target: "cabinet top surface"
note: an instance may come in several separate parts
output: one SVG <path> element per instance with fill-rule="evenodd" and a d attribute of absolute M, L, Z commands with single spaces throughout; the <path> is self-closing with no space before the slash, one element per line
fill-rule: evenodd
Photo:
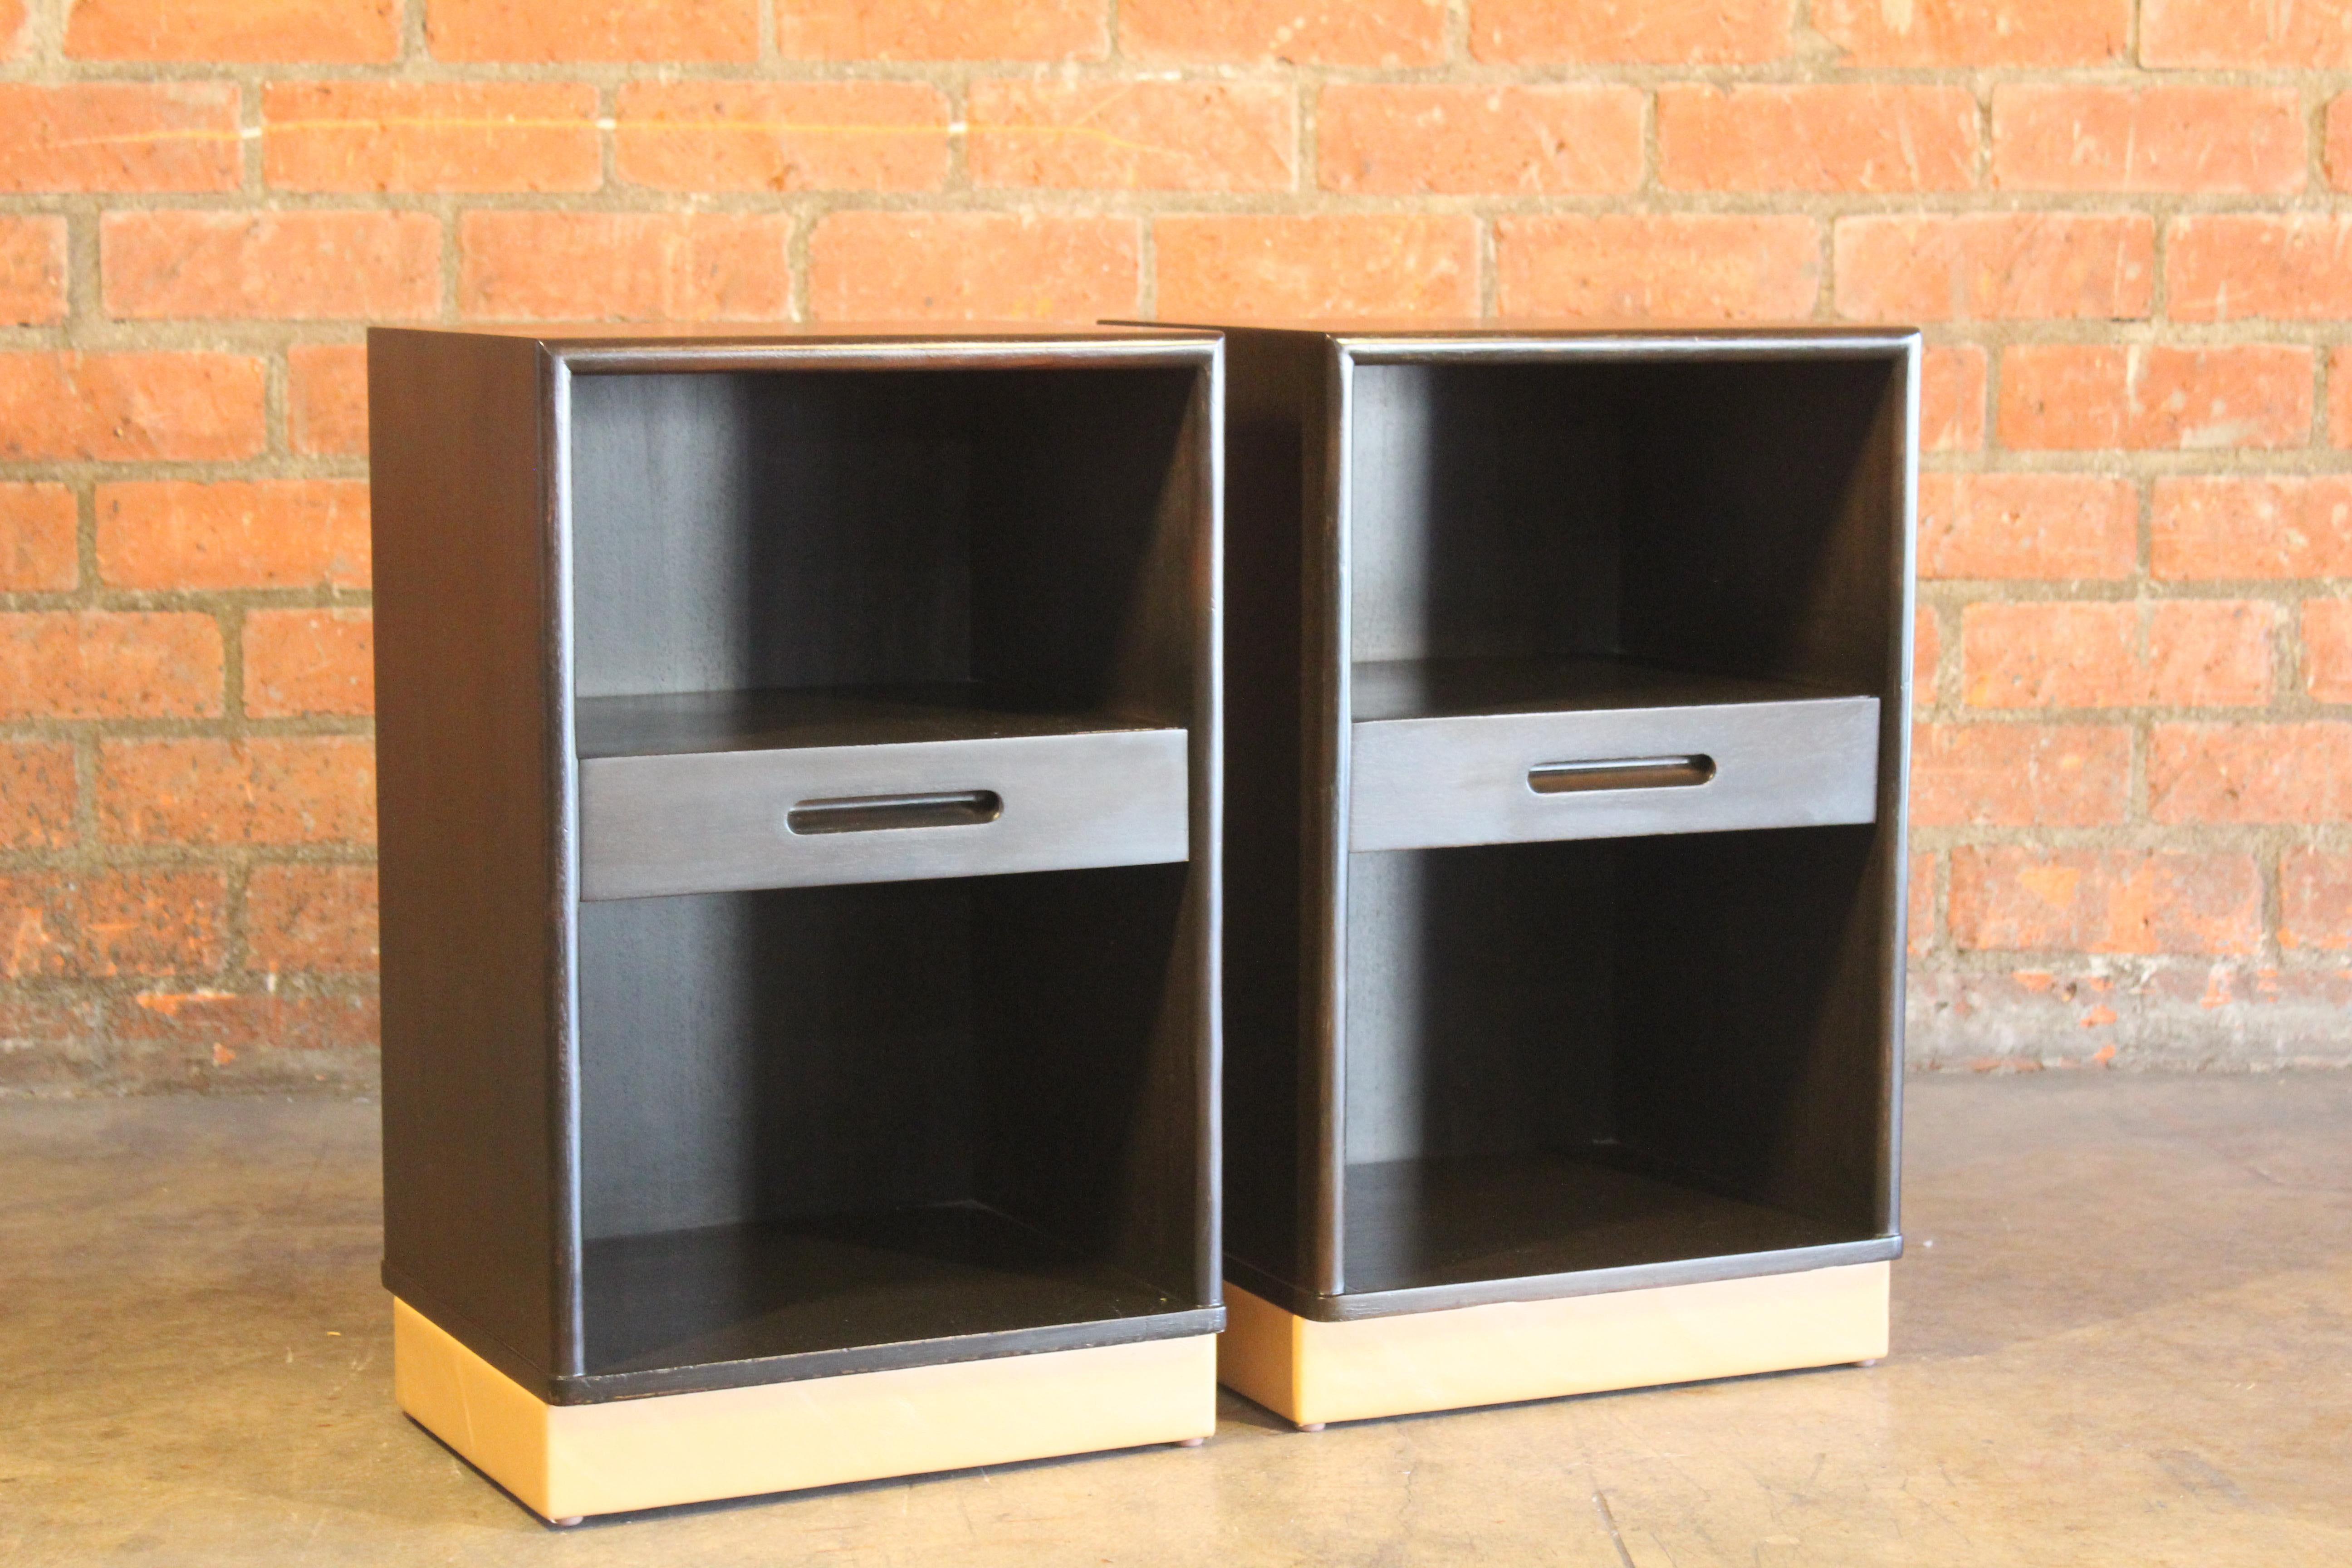
<path fill-rule="evenodd" d="M 767 323 L 747 324 L 654 323 L 533 323 L 452 327 L 424 325 L 370 328 L 370 334 L 526 340 L 562 353 L 604 351 L 673 350 L 690 353 L 770 349 L 791 350 L 868 346 L 885 349 L 982 347 L 1097 350 L 1108 347 L 1204 346 L 1215 341 L 1213 331 L 1139 325 L 1043 325 L 1032 323 Z"/>
<path fill-rule="evenodd" d="M 1621 344 L 1633 348 L 1718 346 L 1732 352 L 1767 347 L 1839 352 L 1897 353 L 1919 338 L 1919 330 L 1909 326 L 1838 325 L 1807 322 L 1750 324 L 1575 321 L 1525 320 L 1376 319 L 1341 321 L 1273 319 L 1171 322 L 1164 325 L 1224 332 L 1265 332 L 1320 337 L 1352 349 L 1377 346 L 1475 351 L 1534 344 L 1559 344 L 1562 349 Z"/>

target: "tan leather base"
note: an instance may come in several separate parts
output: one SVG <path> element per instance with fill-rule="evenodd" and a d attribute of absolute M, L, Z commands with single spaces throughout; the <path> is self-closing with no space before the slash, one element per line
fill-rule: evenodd
<path fill-rule="evenodd" d="M 1226 1385 L 1301 1426 L 1401 1415 L 1879 1359 L 1888 1352 L 1890 1264 L 1878 1262 L 1799 1272 L 1528 1302 L 1500 1303 L 1336 1322 L 1302 1319 L 1227 1283 L 1228 1330 L 1218 1339 L 1218 1376 Z"/>
<path fill-rule="evenodd" d="M 552 1520 L 1197 1438 L 1214 1429 L 1214 1337 L 1205 1335 L 581 1405 L 548 1405 L 405 1303 L 394 1299 L 394 1390 L 400 1407 L 529 1507 Z"/>

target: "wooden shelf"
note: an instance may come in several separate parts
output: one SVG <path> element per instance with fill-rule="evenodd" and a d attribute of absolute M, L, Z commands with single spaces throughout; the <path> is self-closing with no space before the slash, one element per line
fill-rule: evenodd
<path fill-rule="evenodd" d="M 1345 1183 L 1347 1288 L 1350 1295 L 1507 1280 L 1831 1245 L 1855 1239 L 1851 1233 L 1820 1221 L 1639 1173 L 1601 1156 L 1526 1155 L 1396 1161 L 1349 1166 Z"/>
<path fill-rule="evenodd" d="M 1014 707 L 1005 694 L 971 681 L 856 687 L 712 691 L 584 698 L 577 703 L 575 731 L 577 752 L 583 759 L 944 742 L 1128 731 L 1168 728 L 1146 717 L 1106 711 L 1075 712 Z"/>
<path fill-rule="evenodd" d="M 1358 723 L 1435 718 L 1677 708 L 1815 700 L 1870 694 L 1866 692 L 1780 679 L 1764 679 L 1675 668 L 1629 658 L 1559 657 L 1552 658 L 1473 658 L 1365 661 L 1351 666 L 1350 718 Z"/>
<path fill-rule="evenodd" d="M 1191 1306 L 1058 1237 L 973 1201 L 793 1224 L 737 1225 L 590 1241 L 585 1255 L 587 1371 L 598 1378 L 911 1344 L 1181 1315 Z M 836 1357 L 841 1371 L 890 1363 L 890 1356 Z"/>

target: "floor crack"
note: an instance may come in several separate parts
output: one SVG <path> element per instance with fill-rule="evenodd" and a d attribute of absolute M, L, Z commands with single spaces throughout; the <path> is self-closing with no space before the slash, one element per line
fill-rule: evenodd
<path fill-rule="evenodd" d="M 1637 1568 L 1624 1542 L 1605 1494 L 1597 1486 L 1593 1495 L 1593 1500 L 1622 1568 Z"/>

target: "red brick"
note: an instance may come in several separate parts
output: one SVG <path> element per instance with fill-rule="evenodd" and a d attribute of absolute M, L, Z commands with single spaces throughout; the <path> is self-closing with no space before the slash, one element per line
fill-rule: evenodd
<path fill-rule="evenodd" d="M 2123 58 L 2129 38 L 2131 0 L 1913 0 L 1895 5 L 1884 0 L 1815 0 L 1811 12 L 1813 27 L 1846 53 L 1842 63 L 1863 66 L 1933 66 L 1971 68 L 2094 64 Z"/>
<path fill-rule="evenodd" d="M 67 224 L 63 218 L 48 216 L 0 216 L 0 325 L 45 325 L 64 320 L 66 310 Z"/>
<path fill-rule="evenodd" d="M 937 214 L 839 212 L 824 218 L 812 238 L 810 310 L 819 321 L 890 320 L 1094 321 L 1107 316 L 1132 315 L 1139 307 L 1140 237 L 1130 219 L 1003 214 Z"/>
<path fill-rule="evenodd" d="M 1318 109 L 1318 183 L 1327 190 L 1382 195 L 1478 194 L 1543 195 L 1635 189 L 1643 178 L 1643 100 L 1640 91 L 1625 86 L 1377 85 L 1331 83 L 1321 91 Z"/>
<path fill-rule="evenodd" d="M 1670 188 L 1746 191 L 1901 192 L 1969 189 L 1973 184 L 1979 141 L 1977 100 L 1963 87 L 1868 85 L 1815 86 L 1668 86 L 1657 95 L 1661 182 Z"/>
<path fill-rule="evenodd" d="M 677 191 L 845 189 L 917 190 L 938 188 L 948 172 L 950 109 L 946 98 L 928 83 L 874 81 L 768 83 L 698 81 L 630 83 L 621 90 L 617 132 L 617 168 L 624 180 Z"/>
<path fill-rule="evenodd" d="M 29 1081 L 71 1081 L 72 1067 L 24 1047 L 35 1044 L 70 1050 L 97 1033 L 102 1012 L 101 1005 L 88 996 L 64 996 L 52 990 L 28 991 L 0 987 L 0 1081 L 20 1086 Z M 46 1058 L 52 1066 L 67 1066 L 65 1073 L 43 1074 L 38 1065 Z M 6 960 L 5 941 L 14 932 L 0 928 L 0 963 Z"/>
<path fill-rule="evenodd" d="M 70 490 L 58 483 L 0 484 L 0 592 L 53 592 L 72 590 L 79 583 L 76 502 Z"/>
<path fill-rule="evenodd" d="M 2129 482 L 2090 475 L 1991 473 L 1920 476 L 1917 566 L 1923 577 L 1974 579 L 2112 579 L 2130 576 L 2137 561 L 2137 500 Z"/>
<path fill-rule="evenodd" d="M 1928 346 L 1922 355 L 1921 380 L 1920 443 L 1923 451 L 1977 450 L 1985 444 L 1988 357 L 1985 349 L 1972 344 Z"/>
<path fill-rule="evenodd" d="M 2159 823 L 2320 824 L 2352 819 L 2352 723 L 2321 721 L 2231 724 L 2182 723 L 2155 725 L 2151 738 L 2148 770 L 2151 818 Z"/>
<path fill-rule="evenodd" d="M 115 1000 L 107 1021 L 108 1033 L 115 1039 L 186 1053 L 191 1069 L 202 1079 L 247 1052 L 265 1061 L 279 1054 L 328 1050 L 359 1053 L 375 1050 L 380 1041 L 380 1003 L 375 995 L 314 994 L 286 992 L 236 993 L 208 987 L 191 990 L 152 990 Z"/>
<path fill-rule="evenodd" d="M 226 952 L 226 880 L 218 872 L 140 870 L 110 873 L 47 873 L 0 877 L 0 977 L 16 980 L 41 977 L 94 978 L 213 972 L 220 967 Z"/>
<path fill-rule="evenodd" d="M 2132 732 L 2125 726 L 1980 723 L 1969 725 L 1923 724 L 1915 728 L 1911 807 L 1914 824 L 1922 826 L 2084 826 L 2122 822 L 2128 804 Z"/>
<path fill-rule="evenodd" d="M 2177 218 L 2168 228 L 2169 314 L 2182 321 L 2276 320 L 2325 320 L 2352 315 L 2352 218 L 2319 214 L 2268 215 L 2213 214 Z"/>
<path fill-rule="evenodd" d="M 2352 476 L 2326 476 L 2315 479 L 2164 479 L 2156 482 L 2152 500 L 2152 572 L 2159 579 L 2265 579 L 2352 576 Z"/>
<path fill-rule="evenodd" d="M 1941 634 L 1938 617 L 1933 606 L 1920 606 L 1915 616 L 1913 675 L 1914 704 L 1919 708 L 1930 707 L 1939 700 L 1939 669 L 1941 648 Z"/>
<path fill-rule="evenodd" d="M 1960 948 L 2126 953 L 2247 953 L 2257 950 L 2262 933 L 2260 873 L 2252 856 L 2113 850 L 2054 850 L 2002 847 L 1963 847 L 1953 850 L 1950 913 L 1954 941 Z"/>
<path fill-rule="evenodd" d="M 75 719 L 212 717 L 223 712 L 223 645 L 217 625 L 210 616 L 189 613 L 79 611 L 0 612 L 0 718 Z"/>
<path fill-rule="evenodd" d="M 1287 190 L 1295 184 L 1296 118 L 1293 90 L 1286 85 L 1194 80 L 1066 82 L 998 79 L 975 82 L 970 91 L 968 163 L 973 183 L 982 186 L 1198 190 Z"/>
<path fill-rule="evenodd" d="M 1401 67 L 1438 64 L 1445 55 L 1445 7 L 1442 0 L 1120 0 L 1119 39 L 1122 52 L 1134 58 L 1185 59 L 1220 64 L 1278 60 L 1306 64 Z"/>
<path fill-rule="evenodd" d="M 75 0 L 68 12 L 65 52 L 74 58 L 152 60 L 224 61 L 373 61 L 393 59 L 399 51 L 400 8 L 395 0 L 230 0 L 226 3 L 191 4 L 186 0 Z"/>
<path fill-rule="evenodd" d="M 431 0 L 425 7 L 427 47 L 436 58 L 447 61 L 522 61 L 633 60 L 655 62 L 749 61 L 758 57 L 758 0 Z"/>
<path fill-rule="evenodd" d="M 1330 216 L 1164 218 L 1155 225 L 1158 315 L 1172 321 L 1221 318 L 1457 316 L 1476 314 L 1478 291 L 1478 225 L 1471 216 Z"/>
<path fill-rule="evenodd" d="M 2330 444 L 2338 447 L 2352 447 L 2352 348 L 2338 347 L 2331 351 L 2328 362 L 2328 425 Z"/>
<path fill-rule="evenodd" d="M 595 89 L 585 84 L 323 81 L 268 85 L 263 95 L 265 180 L 273 187 L 306 191 L 581 191 L 595 189 L 602 177 Z"/>
<path fill-rule="evenodd" d="M 461 218 L 459 306 L 466 317 L 515 320 L 627 321 L 782 320 L 789 314 L 790 281 L 786 253 L 792 220 L 776 215 L 581 213 L 476 211 Z"/>
<path fill-rule="evenodd" d="M 373 866 L 329 865 L 265 865 L 253 870 L 245 896 L 248 968 L 264 971 L 369 972 L 378 967 L 377 880 Z"/>
<path fill-rule="evenodd" d="M 246 712 L 255 717 L 284 717 L 312 714 L 366 715 L 373 711 L 372 612 L 365 609 L 257 609 L 247 615 L 243 638 L 243 684 Z"/>
<path fill-rule="evenodd" d="M 229 460 L 257 454 L 265 442 L 263 369 L 260 360 L 226 353 L 0 353 L 0 459 Z"/>
<path fill-rule="evenodd" d="M 2352 67 L 2352 10 L 2336 0 L 2313 0 L 2305 4 L 2280 4 L 2275 0 L 2143 0 L 2139 57 L 2144 67 L 2231 67 L 2337 69 Z"/>
<path fill-rule="evenodd" d="M 375 828 L 373 742 L 362 735 L 228 740 L 206 738 L 101 742 L 96 803 L 99 833 L 107 843 L 185 845 L 372 843 Z"/>
<path fill-rule="evenodd" d="M 1580 0 L 1574 5 L 1553 0 L 1471 0 L 1470 39 L 1474 55 L 1482 61 L 1525 64 L 1611 62 L 1683 64 L 1762 62 L 1784 58 L 1791 49 L 1792 0 L 1719 0 L 1714 5 L 1662 5 L 1654 0 Z"/>
<path fill-rule="evenodd" d="M 2281 903 L 2280 945 L 2284 949 L 2342 952 L 2352 948 L 2352 855 L 2300 847 L 2288 849 L 2282 858 L 2280 879 Z"/>
<path fill-rule="evenodd" d="M 363 587 L 371 585 L 369 487 L 359 480 L 282 480 L 205 482 L 166 480 L 100 485 L 97 491 L 97 555 L 100 578 L 112 586 L 137 589 Z"/>
<path fill-rule="evenodd" d="M 2266 705 L 2271 699 L 2272 640 L 2277 608 L 2267 602 L 2195 601 L 1979 604 L 1963 608 L 1962 631 L 1965 700 L 1970 706 L 1994 708 L 2093 708 L 2152 704 L 2188 706 Z"/>
<path fill-rule="evenodd" d="M 2160 86 L 2145 88 L 2036 84 L 2000 87 L 1992 98 L 1994 184 L 2010 190 L 2280 193 L 2299 190 L 2305 182 L 2305 135 L 2298 95 L 2291 89 Z"/>
<path fill-rule="evenodd" d="M 100 223 L 100 265 L 105 311 L 117 319 L 196 318 L 377 319 L 431 316 L 440 308 L 441 225 L 437 216 L 414 212 L 158 212 L 109 213 Z"/>
<path fill-rule="evenodd" d="M 2255 344 L 2196 349 L 2158 345 L 2038 344 L 2011 347 L 2003 352 L 1996 433 L 2001 444 L 2014 449 L 2203 449 L 2298 447 L 2307 442 L 2313 416 L 2313 351 L 2299 346 Z"/>
<path fill-rule="evenodd" d="M 1839 220 L 1834 230 L 1837 310 L 1845 318 L 1904 321 L 2045 319 L 2137 319 L 2149 314 L 2155 271 L 2153 220 L 2142 215 L 1986 213 L 1854 216 Z"/>
<path fill-rule="evenodd" d="M 1936 903 L 1935 891 L 1936 855 L 1929 853 L 1911 856 L 1907 885 L 1907 952 L 1914 956 L 1925 954 L 1932 948 L 1934 941 Z"/>
<path fill-rule="evenodd" d="M 0 59 L 20 58 L 27 53 L 33 41 L 26 26 L 26 0 L 0 0 Z"/>
<path fill-rule="evenodd" d="M 2301 632 L 2304 647 L 2304 671 L 2305 689 L 2315 701 L 2337 704 L 2352 702 L 2352 601 L 2342 599 L 2310 599 L 2301 608 Z"/>
<path fill-rule="evenodd" d="M 1622 321 L 1728 321 L 1799 318 L 1811 315 L 1819 293 L 1821 263 L 1819 235 L 1811 218 L 1795 216 L 1607 216 L 1503 217 L 1496 224 L 1502 314 Z"/>
<path fill-rule="evenodd" d="M 794 0 L 775 8 L 778 51 L 786 58 L 866 60 L 1101 58 L 1108 49 L 1108 26 L 1106 0 Z"/>
<path fill-rule="evenodd" d="M 67 745 L 36 742 L 0 742 L 0 849 L 20 850 L 60 848 L 75 841 L 76 771 L 72 749 Z"/>
<path fill-rule="evenodd" d="M 2325 112 L 2323 162 L 2328 183 L 2338 190 L 2352 189 L 2352 93 L 2347 93 L 2332 100 Z"/>
<path fill-rule="evenodd" d="M 308 455 L 364 457 L 368 451 L 366 350 L 361 344 L 298 344 L 288 348 L 288 414 L 289 444 L 294 451 Z"/>
<path fill-rule="evenodd" d="M 243 175 L 238 124 L 238 90 L 233 84 L 203 82 L 143 83 L 87 82 L 54 86 L 0 82 L 0 192 L 221 191 L 236 189 Z"/>

